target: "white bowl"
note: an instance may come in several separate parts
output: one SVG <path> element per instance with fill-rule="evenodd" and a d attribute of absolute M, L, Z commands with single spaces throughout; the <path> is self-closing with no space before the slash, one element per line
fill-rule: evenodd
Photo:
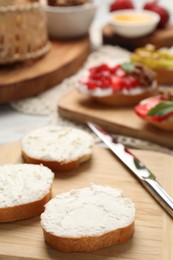
<path fill-rule="evenodd" d="M 160 16 L 156 13 L 151 11 L 143 10 L 119 10 L 121 11 L 116 11 L 112 12 L 109 16 L 109 22 L 114 29 L 116 33 L 122 36 L 130 38 L 139 37 L 147 35 L 153 32 L 156 28 L 160 20 Z"/>
<path fill-rule="evenodd" d="M 86 35 L 88 34 L 90 26 L 94 18 L 97 8 L 97 2 L 98 1 L 94 0 L 93 1 L 82 5 L 66 7 L 61 7 L 49 6 L 47 5 L 44 7 L 47 15 L 48 28 L 48 32 L 50 36 L 50 37 L 67 39 L 74 38 Z"/>

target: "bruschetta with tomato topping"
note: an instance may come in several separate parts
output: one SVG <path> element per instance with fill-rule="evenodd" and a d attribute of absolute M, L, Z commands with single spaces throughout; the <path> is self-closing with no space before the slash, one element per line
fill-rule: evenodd
<path fill-rule="evenodd" d="M 173 92 L 169 91 L 164 91 L 166 92 L 161 92 L 159 96 L 151 97 L 140 102 L 134 109 L 137 115 L 141 118 L 152 124 L 157 127 L 164 130 L 173 131 Z"/>
<path fill-rule="evenodd" d="M 87 95 L 96 101 L 102 104 L 110 106 L 130 106 L 138 104 L 141 100 L 151 96 L 156 95 L 158 88 L 156 78 L 156 74 L 150 69 L 140 64 L 134 64 L 130 62 L 125 62 L 125 63 L 112 66 L 106 64 L 102 64 L 98 66 L 90 68 L 87 72 L 86 76 L 83 76 L 79 81 L 79 91 Z"/>

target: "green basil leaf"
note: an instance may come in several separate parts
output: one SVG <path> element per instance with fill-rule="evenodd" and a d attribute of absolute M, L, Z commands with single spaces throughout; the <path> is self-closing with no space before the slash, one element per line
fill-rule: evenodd
<path fill-rule="evenodd" d="M 169 101 L 162 101 L 153 108 L 150 110 L 149 111 L 147 114 L 149 116 L 161 116 L 165 115 L 170 112 L 173 112 L 173 102 Z"/>
<path fill-rule="evenodd" d="M 133 63 L 129 62 L 126 62 L 122 64 L 122 68 L 126 73 L 130 73 L 134 70 L 135 66 Z"/>

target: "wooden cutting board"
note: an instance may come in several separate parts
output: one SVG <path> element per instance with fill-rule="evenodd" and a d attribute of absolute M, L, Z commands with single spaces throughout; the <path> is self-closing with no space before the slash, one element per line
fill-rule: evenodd
<path fill-rule="evenodd" d="M 133 108 L 109 108 L 105 106 L 97 104 L 92 100 L 86 96 L 79 93 L 75 90 L 71 91 L 59 102 L 58 109 L 61 116 L 71 120 L 73 120 L 84 123 L 88 121 L 92 121 L 104 127 L 104 128 L 117 134 L 129 136 L 146 140 L 151 141 L 169 148 L 173 148 L 173 132 L 167 132 L 156 128 L 150 125 L 141 119 L 133 112 Z"/>
<path fill-rule="evenodd" d="M 90 44 L 89 37 L 85 37 L 77 40 L 61 41 L 51 41 L 50 51 L 43 57 L 34 61 L 23 63 L 11 64 L 13 65 L 0 66 L 0 103 L 10 102 L 32 96 L 38 94 L 44 90 L 48 89 L 54 86 L 59 83 L 65 78 L 70 76 L 76 72 L 81 66 L 87 57 L 89 53 L 90 49 Z"/>
<path fill-rule="evenodd" d="M 123 190 L 124 194 L 132 199 L 136 206 L 137 213 L 136 216 L 136 228 L 134 237 L 124 244 L 89 253 L 74 253 L 68 254 L 60 253 L 50 248 L 44 241 L 42 231 L 40 224 L 39 217 L 23 221 L 19 221 L 9 224 L 0 224 L 0 260 L 21 260 L 25 259 L 32 260 L 60 259 L 69 260 L 73 259 L 78 260 L 133 260 L 145 259 L 150 260 L 172 260 L 173 250 L 173 223 L 171 218 L 150 195 L 143 187 L 117 159 L 108 150 L 94 147 L 92 159 L 88 162 L 83 164 L 77 170 L 67 173 L 56 173 L 53 188 L 53 196 L 60 193 L 68 190 L 74 188 L 84 187 L 92 183 L 111 186 Z M 133 152 L 144 162 L 157 177 L 158 180 L 170 195 L 173 196 L 173 176 L 172 172 L 173 166 L 173 158 L 169 155 L 153 152 L 134 150 Z M 0 164 L 9 163 L 18 163 L 22 162 L 21 151 L 19 143 L 0 145 Z"/>
<path fill-rule="evenodd" d="M 123 37 L 117 34 L 116 34 L 111 25 L 106 25 L 103 27 L 102 34 L 103 44 L 118 45 L 131 51 L 139 47 L 145 46 L 147 44 L 152 44 L 156 46 L 156 48 L 167 47 L 172 47 L 173 43 L 173 24 L 171 24 L 171 25 L 163 29 L 158 29 L 153 32 L 153 33 L 142 37 L 130 38 Z"/>

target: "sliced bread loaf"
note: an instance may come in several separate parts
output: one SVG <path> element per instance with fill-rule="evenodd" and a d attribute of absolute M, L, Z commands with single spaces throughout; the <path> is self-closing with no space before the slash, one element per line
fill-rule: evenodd
<path fill-rule="evenodd" d="M 37 129 L 29 133 L 23 138 L 22 143 L 22 152 L 24 159 L 27 163 L 42 164 L 48 167 L 54 171 L 61 171 L 72 170 L 78 167 L 80 163 L 81 163 L 90 159 L 92 154 L 92 147 L 94 142 L 91 135 L 81 130 L 70 127 L 65 127 L 50 126 Z"/>
<path fill-rule="evenodd" d="M 8 164 L 0 167 L 0 222 L 10 222 L 23 219 L 29 218 L 40 215 L 44 210 L 44 206 L 48 201 L 51 197 L 51 189 L 53 181 L 54 175 L 52 171 L 46 167 L 40 165 L 20 164 Z"/>
<path fill-rule="evenodd" d="M 88 187 L 74 190 L 58 195 L 47 203 L 45 207 L 45 211 L 41 214 L 41 224 L 43 229 L 45 240 L 51 247 L 57 250 L 65 252 L 73 252 L 77 251 L 82 252 L 92 251 L 117 244 L 125 242 L 134 234 L 135 207 L 130 199 L 123 197 L 122 191 L 106 186 L 92 185 Z"/>

